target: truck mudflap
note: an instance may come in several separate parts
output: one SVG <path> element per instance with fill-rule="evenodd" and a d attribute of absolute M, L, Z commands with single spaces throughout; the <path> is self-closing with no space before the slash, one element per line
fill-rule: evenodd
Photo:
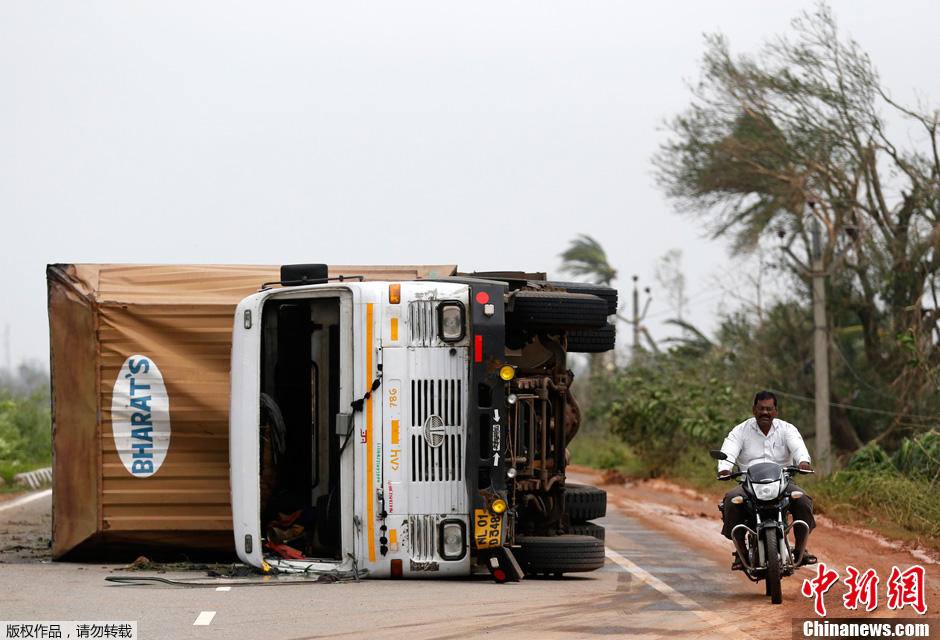
<path fill-rule="evenodd" d="M 478 551 L 478 557 L 487 561 L 491 558 L 504 555 L 500 550 L 508 539 L 507 523 L 509 519 L 505 475 L 506 412 L 505 386 L 499 376 L 500 369 L 505 363 L 505 313 L 502 286 L 485 284 L 471 286 L 469 305 L 470 329 L 470 373 L 469 398 L 467 410 L 468 425 L 473 425 L 479 436 L 468 441 L 467 476 L 473 526 L 472 546 Z"/>
<path fill-rule="evenodd" d="M 518 582 L 524 577 L 524 573 L 509 547 L 503 546 L 481 552 L 481 558 L 483 562 L 496 582 L 500 583 L 509 582 Z"/>

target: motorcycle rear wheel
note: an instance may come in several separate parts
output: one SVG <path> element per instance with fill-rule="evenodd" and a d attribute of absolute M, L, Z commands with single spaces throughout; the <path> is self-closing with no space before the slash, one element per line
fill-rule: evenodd
<path fill-rule="evenodd" d="M 781 573 L 779 547 L 776 529 L 768 528 L 765 532 L 765 551 L 767 563 L 766 579 L 767 581 L 767 593 L 770 595 L 772 604 L 782 604 Z"/>

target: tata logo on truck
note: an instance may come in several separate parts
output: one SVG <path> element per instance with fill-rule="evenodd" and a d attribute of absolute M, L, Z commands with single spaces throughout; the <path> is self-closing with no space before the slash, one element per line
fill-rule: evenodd
<path fill-rule="evenodd" d="M 114 386 L 112 404 L 112 426 L 115 445 L 121 460 L 125 467 L 133 476 L 141 478 L 149 477 L 158 471 L 164 460 L 169 446 L 171 433 L 168 396 L 162 375 L 153 360 L 146 356 L 134 355 L 126 360 L 118 375 Z"/>

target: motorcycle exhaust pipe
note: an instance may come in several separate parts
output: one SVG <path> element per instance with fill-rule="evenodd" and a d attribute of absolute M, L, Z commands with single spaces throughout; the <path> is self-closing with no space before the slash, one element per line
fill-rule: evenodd
<path fill-rule="evenodd" d="M 795 525 L 799 524 L 806 529 L 807 539 L 809 532 L 809 526 L 805 521 L 801 520 L 794 520 L 787 528 L 785 533 L 789 534 L 789 532 Z M 793 566 L 797 567 L 801 566 L 801 563 L 806 550 L 805 546 L 801 549 L 800 549 L 797 557 L 793 561 Z M 796 536 L 795 532 L 794 534 L 795 538 Z"/>
<path fill-rule="evenodd" d="M 739 544 L 735 534 L 739 529 L 743 529 L 754 536 L 758 535 L 745 524 L 739 524 L 732 529 L 732 541 L 735 547 L 740 560 L 747 570 L 754 571 L 756 567 L 750 566 L 749 559 L 747 552 Z"/>

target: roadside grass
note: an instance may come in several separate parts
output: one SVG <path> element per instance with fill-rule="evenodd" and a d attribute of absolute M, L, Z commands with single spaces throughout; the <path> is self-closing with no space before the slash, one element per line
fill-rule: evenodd
<path fill-rule="evenodd" d="M 929 478 L 921 475 L 907 476 L 892 470 L 843 470 L 825 480 L 819 481 L 816 487 L 806 489 L 814 496 L 818 511 L 839 522 L 867 527 L 888 536 L 940 551 L 940 503 L 937 499 L 938 486 Z"/>
<path fill-rule="evenodd" d="M 0 476 L 6 485 L 12 485 L 14 476 L 18 474 L 48 467 L 52 464 L 51 455 L 50 457 L 28 460 L 0 460 Z"/>
<path fill-rule="evenodd" d="M 4 460 L 0 461 L 0 490 L 0 494 L 23 493 L 29 491 L 28 486 L 14 483 L 14 476 L 18 474 L 48 467 L 52 464 L 51 456 L 49 457 L 29 461 L 17 460 Z M 48 483 L 44 483 L 44 486 L 52 486 Z"/>
<path fill-rule="evenodd" d="M 644 477 L 646 473 L 646 465 L 640 458 L 633 453 L 627 445 L 612 436 L 601 434 L 581 433 L 569 443 L 568 450 L 571 456 L 571 463 L 602 470 L 617 470 L 629 477 L 634 478 Z"/>

